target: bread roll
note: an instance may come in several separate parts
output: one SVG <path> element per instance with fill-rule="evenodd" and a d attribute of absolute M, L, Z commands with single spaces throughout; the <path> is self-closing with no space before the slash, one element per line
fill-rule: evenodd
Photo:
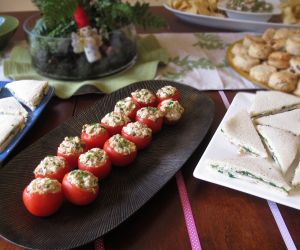
<path fill-rule="evenodd" d="M 268 84 L 271 88 L 282 91 L 287 92 L 291 92 L 295 90 L 297 83 L 297 77 L 296 75 L 291 73 L 292 72 L 284 71 L 280 71 L 271 74 Z"/>

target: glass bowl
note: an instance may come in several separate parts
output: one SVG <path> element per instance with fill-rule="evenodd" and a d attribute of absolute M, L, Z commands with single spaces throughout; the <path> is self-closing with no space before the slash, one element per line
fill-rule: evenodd
<path fill-rule="evenodd" d="M 136 62 L 137 56 L 136 33 L 135 27 L 132 25 L 128 25 L 116 30 L 111 31 L 99 49 L 102 57 L 97 61 L 90 63 L 87 59 L 85 53 L 74 53 L 73 49 L 71 36 L 69 37 L 56 38 L 52 37 L 38 35 L 34 33 L 34 28 L 40 19 L 40 15 L 35 15 L 28 18 L 24 23 L 23 28 L 26 34 L 32 60 L 32 64 L 36 71 L 40 74 L 50 78 L 66 80 L 84 80 L 98 78 L 114 74 L 130 67 Z"/>

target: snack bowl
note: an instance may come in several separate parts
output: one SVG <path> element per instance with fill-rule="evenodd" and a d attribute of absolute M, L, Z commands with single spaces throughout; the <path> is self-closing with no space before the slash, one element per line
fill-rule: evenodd
<path fill-rule="evenodd" d="M 6 46 L 12 36 L 13 36 L 19 25 L 19 23 L 18 19 L 12 16 L 8 16 L 4 15 L 5 16 L 0 16 L 0 50 Z"/>
<path fill-rule="evenodd" d="M 281 11 L 278 5 L 272 3 L 273 5 L 273 10 L 269 12 L 256 12 L 242 11 L 230 9 L 226 7 L 226 1 L 220 1 L 218 5 L 218 9 L 224 11 L 226 14 L 228 18 L 235 19 L 253 21 L 262 22 L 266 22 L 270 20 L 274 15 L 280 15 L 281 13 Z"/>
<path fill-rule="evenodd" d="M 136 61 L 137 56 L 136 35 L 136 31 L 134 25 L 127 25 L 116 30 L 111 31 L 103 38 L 103 42 L 99 49 L 101 55 L 100 59 L 94 62 L 89 62 L 85 53 L 75 53 L 72 43 L 73 42 L 71 36 L 67 37 L 55 37 L 38 35 L 36 29 L 42 28 L 40 14 L 29 17 L 24 23 L 23 28 L 27 36 L 28 43 L 34 69 L 40 74 L 44 76 L 56 79 L 75 80 L 84 80 L 103 77 L 113 74 L 126 69 L 133 65 Z"/>

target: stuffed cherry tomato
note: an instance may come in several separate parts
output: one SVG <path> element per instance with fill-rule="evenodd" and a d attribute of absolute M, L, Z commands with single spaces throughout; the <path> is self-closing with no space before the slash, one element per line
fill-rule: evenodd
<path fill-rule="evenodd" d="M 179 121 L 184 111 L 184 109 L 180 104 L 178 101 L 172 99 L 168 99 L 163 101 L 158 105 L 158 109 L 163 113 L 164 117 L 164 122 L 167 124 L 174 124 Z"/>
<path fill-rule="evenodd" d="M 133 99 L 139 106 L 139 107 L 154 106 L 152 107 L 156 106 L 157 102 L 156 97 L 153 92 L 147 89 L 139 89 L 131 93 L 131 95 Z"/>
<path fill-rule="evenodd" d="M 62 185 L 62 189 L 65 196 L 67 200 L 74 204 L 79 205 L 86 205 L 94 201 L 98 195 L 99 191 L 98 178 L 91 173 L 87 171 L 83 170 L 74 170 L 65 175 L 63 179 Z"/>
<path fill-rule="evenodd" d="M 102 148 L 106 140 L 109 139 L 109 134 L 106 128 L 99 123 L 95 123 L 93 124 L 87 124 L 83 125 L 81 136 L 81 140 L 86 144 L 86 149 L 89 149 L 97 147 Z"/>
<path fill-rule="evenodd" d="M 165 100 L 170 99 L 176 100 L 179 101 L 180 97 L 179 91 L 174 87 L 172 86 L 165 86 L 158 90 L 156 94 L 158 102 L 159 103 Z"/>
<path fill-rule="evenodd" d="M 125 114 L 113 111 L 105 115 L 106 116 L 102 118 L 101 123 L 108 131 L 111 136 L 121 132 L 122 127 L 128 123 L 130 122 L 130 120 Z"/>
<path fill-rule="evenodd" d="M 149 145 L 152 139 L 152 130 L 144 124 L 140 122 L 137 121 L 137 122 L 128 123 L 127 125 L 122 128 L 121 134 L 122 136 L 135 144 L 139 150 L 144 148 Z"/>
<path fill-rule="evenodd" d="M 100 179 L 102 179 L 106 177 L 110 172 L 111 168 L 111 162 L 106 152 L 103 150 L 99 148 L 95 148 L 91 149 L 85 153 L 80 155 L 78 161 L 78 168 L 82 170 L 85 170 L 90 172 Z"/>
<path fill-rule="evenodd" d="M 153 134 L 158 132 L 161 130 L 163 122 L 163 115 L 159 109 L 155 107 L 146 107 L 139 109 L 136 116 L 136 120 L 146 125 L 151 129 Z"/>
<path fill-rule="evenodd" d="M 48 178 L 38 178 L 31 181 L 29 185 L 24 189 L 22 198 L 25 206 L 30 213 L 36 216 L 42 217 L 51 215 L 57 211 L 61 206 L 64 200 L 64 196 L 62 191 L 61 184 L 56 180 Z"/>
<path fill-rule="evenodd" d="M 107 153 L 113 165 L 120 166 L 125 166 L 129 164 L 134 161 L 137 155 L 137 149 L 136 145 L 132 142 L 126 139 L 119 134 L 113 135 L 110 139 L 105 142 L 104 147 L 105 152 Z"/>
<path fill-rule="evenodd" d="M 65 174 L 72 170 L 69 164 L 63 157 L 57 156 L 47 156 L 41 161 L 35 169 L 34 172 L 35 178 L 42 178 L 47 177 L 53 179 L 55 179 L 61 182 Z"/>
<path fill-rule="evenodd" d="M 137 110 L 140 108 L 139 105 L 135 102 L 134 102 L 132 97 L 127 97 L 123 99 L 118 101 L 115 106 L 114 109 L 115 112 L 123 113 L 124 114 L 132 120 L 134 120 L 136 115 Z"/>
<path fill-rule="evenodd" d="M 84 142 L 77 136 L 73 137 L 65 137 L 63 141 L 59 146 L 57 152 L 57 156 L 60 156 L 64 158 L 69 164 L 71 168 L 73 168 L 77 166 L 78 160 L 79 155 L 86 151 L 86 147 Z"/>

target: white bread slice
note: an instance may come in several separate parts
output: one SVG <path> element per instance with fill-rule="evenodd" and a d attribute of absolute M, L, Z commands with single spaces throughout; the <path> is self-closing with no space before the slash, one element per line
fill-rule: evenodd
<path fill-rule="evenodd" d="M 20 103 L 13 97 L 7 97 L 5 98 L 1 98 L 0 101 L 0 114 L 5 114 L 18 115 L 22 115 L 26 120 L 26 118 L 28 115 L 28 113 Z"/>
<path fill-rule="evenodd" d="M 38 105 L 39 105 L 43 97 L 43 96 L 47 94 L 49 88 L 48 83 L 47 81 L 29 80 L 18 80 L 20 81 L 16 81 L 8 83 L 5 87 L 9 89 L 9 90 L 16 98 L 18 100 L 22 103 L 28 107 L 33 111 L 35 110 Z"/>
<path fill-rule="evenodd" d="M 1 114 L 0 117 L 0 152 L 2 152 L 16 135 L 19 131 L 23 129 L 24 125 L 24 117 L 20 115 L 7 115 Z"/>
<path fill-rule="evenodd" d="M 228 139 L 232 143 L 240 147 L 241 150 L 252 154 L 256 156 L 259 156 L 267 159 L 268 155 L 260 138 L 250 117 L 246 110 L 242 109 L 233 116 L 226 120 L 221 130 Z"/>
<path fill-rule="evenodd" d="M 298 136 L 300 135 L 300 109 L 295 109 L 293 110 L 277 114 L 262 117 L 255 119 L 255 123 L 263 125 L 267 125 L 276 128 L 282 129 L 290 132 Z"/>
<path fill-rule="evenodd" d="M 281 112 L 294 109 L 295 108 L 300 104 L 300 97 L 296 97 L 296 96 L 278 91 L 257 91 L 254 100 L 250 108 L 249 112 L 252 117 L 261 116 L 278 113 Z"/>
<path fill-rule="evenodd" d="M 298 165 L 295 170 L 295 173 L 292 180 L 292 185 L 295 186 L 299 186 L 300 184 L 300 161 L 299 161 Z"/>
<path fill-rule="evenodd" d="M 254 181 L 258 184 L 265 184 L 270 187 L 274 188 L 279 191 L 283 192 L 287 194 L 291 189 L 290 185 L 286 181 L 283 177 L 279 170 L 269 161 L 271 160 L 264 159 L 256 160 L 258 158 L 242 156 L 232 158 L 228 159 L 212 160 L 207 160 L 207 164 L 215 170 L 232 178 L 245 179 L 252 182 Z"/>
<path fill-rule="evenodd" d="M 258 125 L 257 128 L 260 134 L 263 138 L 265 143 L 268 148 L 273 159 L 279 166 L 281 169 L 283 174 L 287 174 L 286 173 L 297 155 L 299 144 L 299 137 L 296 136 L 286 131 L 268 126 Z"/>

